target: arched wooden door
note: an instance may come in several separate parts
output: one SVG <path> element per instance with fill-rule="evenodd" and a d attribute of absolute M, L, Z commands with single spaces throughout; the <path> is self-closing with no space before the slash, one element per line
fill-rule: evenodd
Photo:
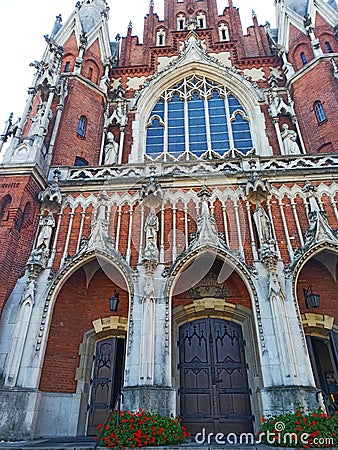
<path fill-rule="evenodd" d="M 90 402 L 88 406 L 88 424 L 87 435 L 97 435 L 98 431 L 97 426 L 105 422 L 109 413 L 111 406 L 115 406 L 119 394 L 122 386 L 124 365 L 125 339 L 117 338 L 110 338 L 97 342 L 94 360 L 93 374 L 91 382 L 91 389 Z"/>
<path fill-rule="evenodd" d="M 200 433 L 204 427 L 207 433 L 232 433 L 252 432 L 252 418 L 245 357 L 241 326 L 225 320 L 213 318 L 205 318 L 183 324 L 179 330 L 179 368 L 180 386 L 179 390 L 180 410 L 183 422 L 191 434 Z"/>

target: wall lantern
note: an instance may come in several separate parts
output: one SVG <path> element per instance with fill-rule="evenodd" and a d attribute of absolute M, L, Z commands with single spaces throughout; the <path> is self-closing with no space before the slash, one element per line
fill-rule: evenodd
<path fill-rule="evenodd" d="M 115 289 L 114 294 L 114 296 L 110 298 L 109 297 L 109 301 L 110 311 L 116 312 L 118 308 L 119 300 L 119 294 Z"/>
<path fill-rule="evenodd" d="M 307 289 L 303 289 L 303 291 L 305 302 L 306 308 L 310 307 L 315 308 L 319 307 L 320 303 L 320 295 L 313 292 L 312 290 L 312 286 L 310 284 L 309 287 Z"/>

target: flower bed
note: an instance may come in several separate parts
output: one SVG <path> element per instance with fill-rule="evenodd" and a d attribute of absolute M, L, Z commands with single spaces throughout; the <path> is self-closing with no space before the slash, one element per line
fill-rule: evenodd
<path fill-rule="evenodd" d="M 281 447 L 304 448 L 309 448 L 338 447 L 338 414 L 327 415 L 320 409 L 307 413 L 301 407 L 294 412 L 267 418 L 263 418 L 263 423 L 259 432 L 260 442 L 268 445 Z"/>
<path fill-rule="evenodd" d="M 104 430 L 99 444 L 108 448 L 113 447 L 125 448 L 130 447 L 156 446 L 175 445 L 185 443 L 187 435 L 186 430 L 181 424 L 179 418 L 172 418 L 164 417 L 156 413 L 148 413 L 142 410 L 135 412 L 129 412 L 120 411 L 119 425 L 117 425 L 117 411 L 111 416 Z M 101 432 L 104 425 L 100 425 L 99 428 Z"/>

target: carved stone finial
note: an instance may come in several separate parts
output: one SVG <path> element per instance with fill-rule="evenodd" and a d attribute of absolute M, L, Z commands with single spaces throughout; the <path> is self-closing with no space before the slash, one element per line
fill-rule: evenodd
<path fill-rule="evenodd" d="M 257 172 L 253 172 L 250 179 L 248 181 L 245 188 L 245 193 L 248 201 L 256 205 L 266 201 L 270 194 L 271 188 L 270 183 L 266 180 L 262 180 Z"/>
<path fill-rule="evenodd" d="M 152 175 L 147 182 L 141 186 L 139 197 L 141 202 L 146 206 L 151 208 L 155 208 L 159 207 L 162 203 L 163 199 L 163 192 L 162 188 L 157 179 Z"/>

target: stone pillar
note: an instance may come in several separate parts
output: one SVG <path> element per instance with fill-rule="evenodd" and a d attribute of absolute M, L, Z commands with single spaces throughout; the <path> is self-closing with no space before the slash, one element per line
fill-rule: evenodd
<path fill-rule="evenodd" d="M 141 187 L 140 197 L 143 207 L 147 212 L 144 229 L 144 244 L 137 275 L 135 279 L 135 295 L 132 310 L 130 316 L 130 325 L 126 361 L 126 373 L 123 391 L 124 397 L 123 409 L 137 409 L 142 408 L 149 411 L 156 411 L 163 415 L 169 415 L 177 413 L 175 402 L 176 394 L 171 384 L 171 378 L 169 326 L 166 303 L 164 296 L 165 280 L 163 276 L 164 265 L 159 263 L 159 253 L 157 241 L 157 234 L 159 230 L 159 221 L 156 212 L 161 210 L 163 194 L 160 186 L 155 178 L 151 177 L 147 183 Z"/>

